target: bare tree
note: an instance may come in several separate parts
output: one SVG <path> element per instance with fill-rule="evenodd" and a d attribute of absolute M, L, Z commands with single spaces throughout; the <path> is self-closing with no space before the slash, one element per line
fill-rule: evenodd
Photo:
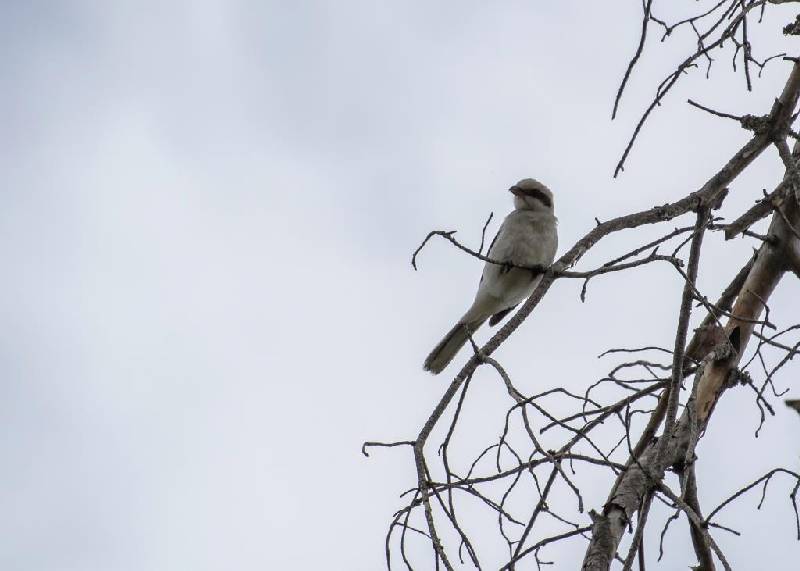
<path fill-rule="evenodd" d="M 769 311 L 769 298 L 785 274 L 800 277 L 800 136 L 793 129 L 800 93 L 800 58 L 778 54 L 759 60 L 751 43 L 751 29 L 769 7 L 789 0 L 723 0 L 711 3 L 687 18 L 668 23 L 656 14 L 653 0 L 644 0 L 640 40 L 615 97 L 613 115 L 618 111 L 627 83 L 641 61 L 649 34 L 660 34 L 663 42 L 678 28 L 691 28 L 697 40 L 692 52 L 662 81 L 634 129 L 613 174 L 620 175 L 647 120 L 687 72 L 702 65 L 708 75 L 718 54 L 730 55 L 748 90 L 768 62 L 787 67 L 786 81 L 770 108 L 739 117 L 689 100 L 690 104 L 725 121 L 733 120 L 751 133 L 750 139 L 696 189 L 667 204 L 599 222 L 548 268 L 531 267 L 527 270 L 544 275 L 539 286 L 507 323 L 481 348 L 473 343 L 473 355 L 452 381 L 413 441 L 365 443 L 363 451 L 376 446 L 410 446 L 417 475 L 416 485 L 406 493 L 407 504 L 394 514 L 386 540 L 386 564 L 391 568 L 397 553 L 407 568 L 414 568 L 405 551 L 409 540 L 430 542 L 433 552 L 430 567 L 452 569 L 459 563 L 485 569 L 476 537 L 463 523 L 461 507 L 465 497 L 474 499 L 496 516 L 496 530 L 509 551 L 501 569 L 515 569 L 524 561 L 543 566 L 542 551 L 548 545 L 581 537 L 587 539 L 583 570 L 608 570 L 617 561 L 623 569 L 644 568 L 644 533 L 652 503 L 657 500 L 675 511 L 666 526 L 681 515 L 686 516 L 699 569 L 732 568 L 713 536 L 719 531 L 734 531 L 718 523 L 717 516 L 734 501 L 753 490 L 765 491 L 772 478 L 787 477 L 799 540 L 800 526 L 796 502 L 800 473 L 779 467 L 732 492 L 729 498 L 703 516 L 695 470 L 698 446 L 725 392 L 736 385 L 750 391 L 763 421 L 774 412 L 769 400 L 779 396 L 773 384 L 774 377 L 800 350 L 800 342 L 789 341 L 800 332 L 800 324 L 777 330 Z M 523 394 L 493 354 L 532 312 L 558 279 L 583 279 L 582 297 L 591 278 L 655 263 L 670 265 L 683 284 L 672 347 L 610 348 L 608 356 L 623 359 L 581 395 L 557 387 L 532 396 Z M 464 467 L 453 467 L 448 454 L 475 371 L 481 366 L 493 369 L 512 401 L 499 439 Z M 729 284 L 713 301 L 696 286 L 705 234 L 722 231 L 727 239 L 744 234 L 760 243 L 756 252 L 731 274 Z M 763 153 L 772 150 L 780 156 L 784 169 L 754 206 L 729 223 L 716 215 L 728 193 L 728 186 Z M 691 224 L 665 230 L 660 238 L 641 244 L 592 270 L 571 270 L 600 240 L 616 232 L 652 225 L 662 226 L 683 215 L 694 217 Z M 606 499 L 590 499 L 597 509 L 583 515 L 586 499 L 574 478 L 576 464 L 609 471 L 616 477 Z M 415 268 L 419 252 L 433 237 L 443 238 L 470 256 L 495 264 L 479 247 L 476 251 L 459 242 L 451 231 L 431 231 L 411 260 Z M 553 489 L 564 485 L 575 498 L 576 507 L 552 505 Z M 540 443 L 542 433 L 558 429 L 565 435 L 561 447 L 549 450 Z M 690 320 L 695 307 L 705 313 L 700 327 L 690 332 Z M 436 428 L 445 434 L 437 453 L 431 450 L 430 438 Z M 772 217 L 767 234 L 759 234 L 750 228 L 765 217 Z M 800 35 L 800 16 L 781 31 L 788 35 Z M 677 474 L 679 489 L 671 489 L 665 477 L 668 472 Z M 533 501 L 516 500 L 526 486 Z M 626 550 L 619 549 L 627 530 L 632 536 Z M 564 403 L 572 403 L 572 413 L 563 415 Z M 526 507 L 526 519 L 513 515 Z"/>

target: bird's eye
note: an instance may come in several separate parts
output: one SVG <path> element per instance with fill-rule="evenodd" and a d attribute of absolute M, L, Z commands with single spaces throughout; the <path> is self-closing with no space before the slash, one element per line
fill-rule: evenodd
<path fill-rule="evenodd" d="M 552 209 L 552 200 L 545 192 L 537 188 L 522 188 L 516 185 L 509 188 L 509 191 L 516 196 L 533 198 L 540 201 L 545 206 Z"/>
<path fill-rule="evenodd" d="M 536 197 L 538 199 L 546 206 L 549 208 L 552 208 L 552 202 L 550 198 L 550 197 L 545 194 L 540 192 Z"/>
<path fill-rule="evenodd" d="M 538 200 L 544 204 L 547 208 L 552 208 L 552 201 L 549 196 L 542 191 L 538 189 L 532 189 L 534 190 L 525 191 L 527 195 Z"/>

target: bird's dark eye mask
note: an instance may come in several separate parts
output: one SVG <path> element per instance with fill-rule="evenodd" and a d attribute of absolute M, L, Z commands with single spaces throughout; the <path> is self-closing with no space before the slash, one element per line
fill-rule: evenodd
<path fill-rule="evenodd" d="M 549 208 L 552 208 L 552 202 L 550 197 L 540 189 L 524 189 L 514 184 L 509 190 L 514 194 L 518 196 L 525 196 L 537 199 Z"/>

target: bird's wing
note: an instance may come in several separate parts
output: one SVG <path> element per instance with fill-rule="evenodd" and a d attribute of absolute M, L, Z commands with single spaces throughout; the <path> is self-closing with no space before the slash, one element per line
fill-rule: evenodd
<path fill-rule="evenodd" d="M 492 248 L 493 248 L 495 244 L 503 229 L 503 224 L 501 224 L 497 232 L 491 242 L 487 250 L 487 256 L 491 257 Z"/>
<path fill-rule="evenodd" d="M 503 231 L 505 220 L 499 227 L 497 232 L 491 242 L 487 250 L 487 257 L 492 258 L 492 250 L 501 234 Z M 483 281 L 484 277 L 482 272 L 479 282 L 479 286 Z M 490 264 L 490 262 L 486 262 L 486 264 Z"/>

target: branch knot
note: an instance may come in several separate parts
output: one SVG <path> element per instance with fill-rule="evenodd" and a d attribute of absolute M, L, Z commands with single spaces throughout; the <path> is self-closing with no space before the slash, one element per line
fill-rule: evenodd
<path fill-rule="evenodd" d="M 773 120 L 771 116 L 759 116 L 747 114 L 741 117 L 740 122 L 741 126 L 745 129 L 753 132 L 756 134 L 760 134 L 768 132 L 772 129 L 772 124 Z"/>

